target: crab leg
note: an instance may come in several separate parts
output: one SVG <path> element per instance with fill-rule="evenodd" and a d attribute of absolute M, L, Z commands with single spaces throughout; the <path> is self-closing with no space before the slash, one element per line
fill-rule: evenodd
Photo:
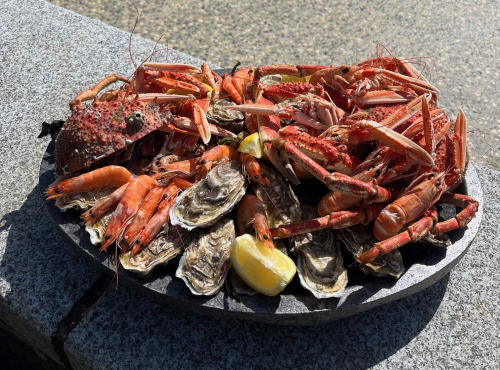
<path fill-rule="evenodd" d="M 197 131 L 198 125 L 190 119 L 186 117 L 179 116 L 175 116 L 172 118 L 172 122 L 176 127 L 185 130 L 179 131 L 179 132 L 191 135 L 199 135 L 199 132 Z M 238 136 L 230 131 L 229 131 L 215 125 L 209 123 L 208 126 L 210 133 L 216 136 L 236 138 Z M 170 126 L 165 127 L 161 127 L 158 129 L 169 132 L 174 127 Z"/>
<path fill-rule="evenodd" d="M 353 267 L 366 264 L 372 261 L 376 258 L 389 252 L 413 241 L 414 242 L 419 240 L 428 234 L 428 233 L 437 221 L 438 215 L 436 208 L 433 206 L 422 218 L 410 226 L 403 232 L 383 241 L 375 243 L 373 247 L 358 257 L 356 261 L 348 267 Z"/>
<path fill-rule="evenodd" d="M 292 119 L 301 124 L 318 129 L 323 130 L 327 129 L 329 126 L 307 115 L 298 109 L 291 107 L 282 107 L 274 105 L 264 104 L 244 104 L 236 106 L 228 106 L 224 109 L 234 110 L 261 116 L 268 116 L 273 115 L 285 119 Z"/>
<path fill-rule="evenodd" d="M 438 222 L 438 213 L 434 206 L 419 220 L 402 232 L 390 238 L 374 244 L 374 246 L 363 254 L 349 267 L 353 267 L 366 264 L 370 262 L 374 259 L 406 244 L 417 241 L 427 235 L 429 231 L 433 234 L 439 234 L 464 227 L 472 220 L 478 209 L 478 202 L 466 195 L 445 193 L 440 199 L 442 202 L 455 205 L 464 208 L 454 218 L 442 222 Z"/>
<path fill-rule="evenodd" d="M 292 144 L 287 142 L 281 138 L 275 138 L 272 142 L 275 147 L 299 164 L 310 173 L 324 183 L 332 191 L 337 191 L 343 193 L 357 195 L 367 198 L 373 199 L 386 198 L 388 191 L 381 187 L 374 184 L 362 181 L 341 173 L 337 172 L 330 173 L 330 172 L 303 153 Z"/>
<path fill-rule="evenodd" d="M 70 108 L 81 105 L 82 102 L 95 98 L 100 91 L 109 85 L 115 82 L 120 81 L 127 83 L 125 84 L 130 84 L 130 80 L 120 75 L 116 74 L 111 75 L 106 77 L 100 81 L 95 85 L 91 88 L 83 91 L 76 96 L 70 103 Z"/>
<path fill-rule="evenodd" d="M 375 219 L 380 212 L 384 208 L 384 204 L 374 204 L 367 207 L 361 207 L 353 210 L 333 212 L 328 215 L 310 220 L 284 225 L 272 229 L 270 230 L 272 238 L 285 238 L 293 236 L 326 228 L 339 229 L 361 224 L 366 225 Z"/>
<path fill-rule="evenodd" d="M 367 120 L 363 120 L 351 126 L 353 128 L 359 128 L 366 129 L 371 135 L 374 138 L 385 144 L 395 151 L 409 157 L 419 164 L 426 166 L 434 166 L 434 160 L 430 154 L 416 143 L 402 135 L 376 122 Z"/>
<path fill-rule="evenodd" d="M 194 66 L 185 64 L 171 63 L 144 62 L 143 67 L 150 70 L 163 71 L 173 72 L 192 73 L 203 73 L 200 69 Z"/>

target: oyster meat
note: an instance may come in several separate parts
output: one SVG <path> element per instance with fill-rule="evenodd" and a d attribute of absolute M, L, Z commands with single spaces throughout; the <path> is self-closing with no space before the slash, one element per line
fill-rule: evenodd
<path fill-rule="evenodd" d="M 213 295 L 217 293 L 223 285 L 230 267 L 230 248 L 236 237 L 235 227 L 232 219 L 225 218 L 210 227 L 201 230 L 193 235 L 191 242 L 187 244 L 183 255 L 179 263 L 175 276 L 182 279 L 194 295 Z"/>
<path fill-rule="evenodd" d="M 296 260 L 297 272 L 302 286 L 309 291 L 317 298 L 341 297 L 347 284 L 347 270 L 344 268 L 339 243 L 334 231 L 328 228 L 317 231 L 294 236 L 292 239 L 293 251 L 296 255 Z M 318 217 L 318 212 L 314 207 L 306 205 L 302 205 L 302 211 L 304 219 L 309 219 Z"/>
<path fill-rule="evenodd" d="M 172 227 L 167 224 L 163 230 L 139 253 L 132 257 L 129 252 L 120 256 L 120 262 L 124 268 L 141 276 L 148 277 L 155 268 L 165 265 L 171 260 L 182 252 L 184 247 L 191 239 L 192 234 L 186 230 L 181 228 Z"/>
<path fill-rule="evenodd" d="M 113 213 L 111 212 L 98 219 L 90 225 L 86 225 L 85 230 L 89 233 L 91 243 L 96 246 L 102 243 L 102 242 L 107 225 Z"/>
<path fill-rule="evenodd" d="M 351 227 L 337 230 L 338 237 L 345 245 L 351 254 L 356 258 L 366 251 L 370 249 L 377 240 L 374 238 L 370 228 L 362 225 L 357 225 Z M 402 257 L 398 249 L 378 257 L 371 262 L 365 265 L 359 267 L 364 273 L 379 277 L 383 277 L 389 275 L 399 278 L 404 271 L 404 267 Z"/>
<path fill-rule="evenodd" d="M 208 173 L 206 177 L 187 190 L 181 193 L 170 212 L 170 217 L 172 225 L 178 225 L 190 230 L 199 227 L 206 227 L 214 224 L 226 214 L 231 211 L 236 204 L 240 201 L 246 191 L 246 181 L 241 169 L 241 164 L 234 161 L 229 161 L 221 164 L 215 167 Z"/>
<path fill-rule="evenodd" d="M 62 211 L 66 211 L 70 209 L 75 209 L 79 211 L 84 211 L 90 208 L 96 204 L 102 199 L 113 192 L 116 189 L 112 188 L 98 188 L 91 191 L 87 191 L 82 193 L 70 194 L 65 194 L 58 197 L 55 201 L 55 205 Z"/>

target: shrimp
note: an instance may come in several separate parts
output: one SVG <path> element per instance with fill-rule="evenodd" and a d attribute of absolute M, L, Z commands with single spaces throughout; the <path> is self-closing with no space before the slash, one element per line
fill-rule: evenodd
<path fill-rule="evenodd" d="M 120 236 L 135 214 L 144 198 L 151 189 L 157 185 L 157 182 L 151 177 L 146 175 L 142 175 L 130 181 L 123 195 L 106 228 L 104 235 L 104 239 L 101 246 L 100 251 L 104 251 Z"/>
<path fill-rule="evenodd" d="M 257 235 L 257 239 L 262 242 L 270 249 L 274 249 L 274 245 L 272 240 L 265 210 L 263 205 L 260 199 L 254 195 L 246 194 L 239 203 L 236 214 L 236 227 L 239 234 L 242 235 L 245 233 L 248 226 L 253 223 L 253 225 Z"/>
<path fill-rule="evenodd" d="M 169 221 L 169 214 L 171 208 L 175 202 L 180 189 L 173 183 L 172 183 L 167 186 L 164 194 L 164 198 L 158 207 L 156 212 L 144 227 L 136 239 L 131 252 L 131 256 L 133 256 L 140 252 L 143 248 L 149 244 L 161 230 L 165 224 Z"/>
<path fill-rule="evenodd" d="M 86 226 L 90 226 L 92 224 L 107 213 L 115 209 L 118 204 L 123 196 L 124 192 L 127 187 L 128 183 L 126 183 L 107 196 L 101 200 L 91 208 L 85 212 L 79 217 L 85 222 Z"/>
<path fill-rule="evenodd" d="M 71 178 L 64 180 L 48 188 L 46 192 L 48 199 L 52 199 L 57 198 L 64 194 L 71 194 L 78 193 L 94 189 L 100 187 L 119 187 L 128 182 L 132 179 L 132 175 L 126 168 L 119 166 L 108 166 Z"/>
<path fill-rule="evenodd" d="M 122 253 L 125 253 L 133 243 L 146 223 L 149 221 L 154 214 L 166 190 L 166 187 L 156 186 L 146 195 L 136 214 L 134 215 L 132 220 L 125 230 L 121 238 L 118 243 L 122 246 Z"/>
<path fill-rule="evenodd" d="M 197 163 L 202 173 L 206 174 L 215 166 L 226 161 L 231 160 L 240 161 L 240 153 L 233 148 L 227 145 L 218 145 L 202 154 L 198 159 Z"/>
<path fill-rule="evenodd" d="M 264 185 L 270 185 L 270 182 L 266 175 L 263 171 L 258 162 L 253 156 L 247 153 L 240 153 L 240 159 L 244 168 L 246 172 L 253 181 L 260 183 Z"/>
<path fill-rule="evenodd" d="M 159 181 L 160 183 L 165 184 L 170 180 L 175 177 L 187 178 L 195 176 L 199 173 L 197 162 L 199 161 L 199 157 L 195 158 L 162 165 L 158 167 L 160 172 L 153 175 L 153 178 Z"/>

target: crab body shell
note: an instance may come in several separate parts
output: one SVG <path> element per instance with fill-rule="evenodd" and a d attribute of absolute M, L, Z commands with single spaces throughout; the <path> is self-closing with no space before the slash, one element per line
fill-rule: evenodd
<path fill-rule="evenodd" d="M 84 104 L 73 107 L 72 112 L 65 123 L 55 142 L 54 156 L 56 165 L 56 172 L 59 176 L 68 175 L 80 170 L 87 168 L 97 161 L 125 148 L 156 129 L 168 123 L 171 117 L 170 112 L 164 110 L 161 106 L 148 102 L 142 101 L 135 97 L 128 96 L 123 98 L 105 102 L 95 100 L 92 104 Z"/>

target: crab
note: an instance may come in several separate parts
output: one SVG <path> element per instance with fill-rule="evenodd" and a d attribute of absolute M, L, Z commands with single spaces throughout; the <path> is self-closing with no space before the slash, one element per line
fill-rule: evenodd
<path fill-rule="evenodd" d="M 70 103 L 71 113 L 58 135 L 55 142 L 54 156 L 56 165 L 56 173 L 60 176 L 66 176 L 82 170 L 87 170 L 93 165 L 102 165 L 101 160 L 108 159 L 112 153 L 115 157 L 111 163 L 119 163 L 129 158 L 135 142 L 153 131 L 158 130 L 200 136 L 205 144 L 209 142 L 212 133 L 221 136 L 236 137 L 233 133 L 208 123 L 205 113 L 210 103 L 210 89 L 190 74 L 202 74 L 199 69 L 190 65 L 146 63 L 138 68 L 132 80 L 116 74 L 106 77 L 93 87 L 78 94 Z M 105 92 L 100 97 L 96 96 L 107 86 L 119 81 L 125 84 L 118 89 L 111 89 Z M 172 94 L 173 89 L 181 94 Z M 94 99 L 91 104 L 85 102 Z"/>

